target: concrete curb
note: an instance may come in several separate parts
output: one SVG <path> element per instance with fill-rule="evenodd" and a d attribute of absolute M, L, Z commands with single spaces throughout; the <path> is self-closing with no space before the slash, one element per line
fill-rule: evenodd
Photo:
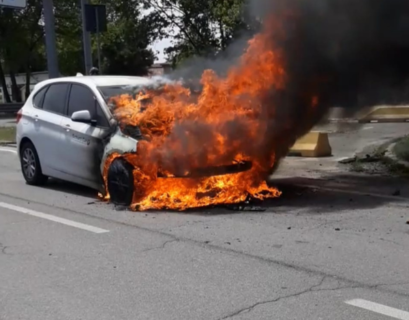
<path fill-rule="evenodd" d="M 361 122 L 367 123 L 370 122 L 409 122 L 409 106 L 379 106 L 375 107 L 365 115 L 358 117 L 360 123 Z"/>
<path fill-rule="evenodd" d="M 328 157 L 332 155 L 332 150 L 329 141 L 328 137 L 328 133 L 319 131 L 311 131 L 299 139 L 298 139 L 289 151 L 287 157 L 299 156 L 304 157 L 315 158 Z"/>
<path fill-rule="evenodd" d="M 368 153 L 368 155 L 372 154 L 375 150 L 381 147 L 383 147 L 387 149 L 391 146 L 389 145 L 393 144 L 393 146 L 400 137 L 396 137 L 386 140 L 379 140 L 371 143 L 363 147 L 358 149 L 349 157 L 345 157 L 341 159 L 339 159 L 338 163 L 345 164 L 347 164 L 355 161 L 358 159 L 363 159 Z"/>
<path fill-rule="evenodd" d="M 0 141 L 0 146 L 9 146 L 16 147 L 16 142 L 12 141 Z"/>
<path fill-rule="evenodd" d="M 342 108 L 333 108 L 329 111 L 329 115 L 325 120 L 331 123 L 380 123 L 409 122 L 409 106 L 377 106 L 372 108 L 368 109 L 367 108 L 358 112 L 354 115 L 344 117 Z"/>

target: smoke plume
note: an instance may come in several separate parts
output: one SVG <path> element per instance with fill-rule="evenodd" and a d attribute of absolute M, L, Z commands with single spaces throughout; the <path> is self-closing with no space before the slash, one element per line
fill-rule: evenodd
<path fill-rule="evenodd" d="M 138 143 L 138 154 L 131 155 L 126 159 L 139 170 L 134 184 L 139 193 L 134 200 L 141 208 L 183 208 L 221 203 L 242 201 L 249 194 L 257 197 L 265 186 L 263 184 L 273 165 L 286 155 L 296 139 L 305 134 L 322 119 L 331 107 L 343 107 L 350 112 L 355 112 L 364 107 L 384 103 L 403 103 L 408 101 L 407 83 L 409 72 L 409 0 L 254 0 L 251 4 L 252 14 L 263 21 L 263 30 L 250 41 L 240 59 L 225 59 L 214 61 L 201 62 L 199 67 L 183 68 L 175 73 L 174 77 L 182 75 L 190 77 L 205 66 L 215 71 L 204 71 L 200 78 L 202 89 L 198 97 L 191 96 L 189 90 L 179 85 L 169 85 L 159 95 L 153 92 L 145 112 L 140 113 L 139 101 L 119 101 L 116 114 L 120 121 L 139 126 L 149 141 Z M 243 157 L 254 163 L 251 171 L 235 178 L 227 177 L 173 182 L 156 180 L 157 170 L 178 175 L 200 168 L 219 166 Z M 213 197 L 197 198 L 197 193 L 218 195 Z M 235 53 L 241 45 L 242 41 L 233 48 Z M 277 195 L 272 189 L 264 194 Z"/>

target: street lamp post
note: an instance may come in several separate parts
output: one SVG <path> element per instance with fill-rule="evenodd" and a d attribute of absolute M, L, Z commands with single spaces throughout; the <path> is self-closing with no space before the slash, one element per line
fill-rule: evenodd
<path fill-rule="evenodd" d="M 54 18 L 54 14 L 53 10 L 54 10 L 53 0 L 43 0 L 45 30 L 46 44 L 47 62 L 49 78 L 56 78 L 60 76 L 59 71 L 58 65 L 58 61 L 56 49 L 55 24 Z"/>
<path fill-rule="evenodd" d="M 84 59 L 85 69 L 85 73 L 88 75 L 92 67 L 92 53 L 91 48 L 90 33 L 87 31 L 86 24 L 85 6 L 88 2 L 88 0 L 81 0 L 81 10 L 82 22 L 83 44 Z"/>

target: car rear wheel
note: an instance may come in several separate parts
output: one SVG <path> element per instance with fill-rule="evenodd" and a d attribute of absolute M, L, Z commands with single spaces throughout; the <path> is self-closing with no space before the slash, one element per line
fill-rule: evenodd
<path fill-rule="evenodd" d="M 132 165 L 131 165 L 122 158 L 116 158 L 112 163 L 109 168 L 108 172 L 107 183 L 108 190 L 110 197 L 111 202 L 117 205 L 127 206 L 131 205 L 134 191 L 133 169 Z"/>
<path fill-rule="evenodd" d="M 25 142 L 21 148 L 20 155 L 20 159 L 21 167 L 24 178 L 29 185 L 43 185 L 48 181 L 48 177 L 43 175 L 38 155 L 36 150 L 34 146 L 31 142 Z"/>

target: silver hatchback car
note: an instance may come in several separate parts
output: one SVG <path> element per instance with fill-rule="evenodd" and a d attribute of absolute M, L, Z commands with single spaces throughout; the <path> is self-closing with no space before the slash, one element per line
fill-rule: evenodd
<path fill-rule="evenodd" d="M 136 151 L 138 138 L 123 134 L 114 118 L 108 105 L 109 98 L 121 94 L 129 92 L 129 88 L 150 86 L 154 83 L 152 79 L 140 77 L 114 76 L 80 76 L 47 80 L 37 84 L 17 116 L 17 126 L 16 141 L 23 175 L 27 183 L 31 185 L 43 185 L 49 177 L 72 182 L 92 188 L 104 193 L 105 189 L 102 175 L 106 159 L 113 153 L 123 154 Z M 122 190 L 117 193 L 121 199 L 116 199 L 117 203 L 128 205 L 132 198 L 132 182 L 129 180 L 129 190 Z M 126 164 L 119 159 L 115 164 L 116 174 L 111 176 L 117 179 L 123 179 L 121 173 L 129 176 L 129 172 L 133 168 L 128 168 Z M 108 187 L 116 182 L 108 181 Z"/>

